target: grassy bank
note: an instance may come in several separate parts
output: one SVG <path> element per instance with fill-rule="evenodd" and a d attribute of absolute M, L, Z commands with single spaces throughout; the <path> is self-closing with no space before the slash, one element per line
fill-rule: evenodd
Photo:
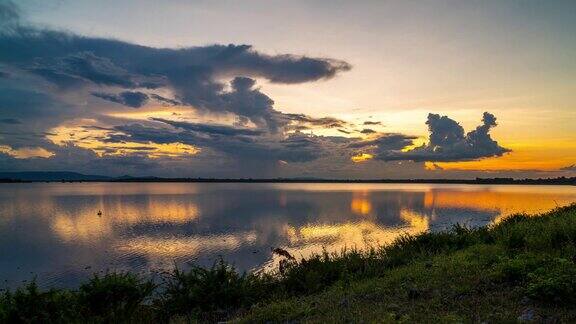
<path fill-rule="evenodd" d="M 33 284 L 16 291 L 3 293 L 0 297 L 0 322 L 175 322 L 231 320 L 241 322 L 347 322 L 351 321 L 380 322 L 494 322 L 528 320 L 559 322 L 576 322 L 576 204 L 536 217 L 517 215 L 493 226 L 473 230 L 459 227 L 447 232 L 402 237 L 393 245 L 365 251 L 345 251 L 337 255 L 324 254 L 297 262 L 287 258 L 275 274 L 240 274 L 224 262 L 219 262 L 210 269 L 196 267 L 186 271 L 175 271 L 165 277 L 162 284 L 156 285 L 146 279 L 130 274 L 111 273 L 91 280 L 75 290 L 59 290 L 41 291 Z"/>

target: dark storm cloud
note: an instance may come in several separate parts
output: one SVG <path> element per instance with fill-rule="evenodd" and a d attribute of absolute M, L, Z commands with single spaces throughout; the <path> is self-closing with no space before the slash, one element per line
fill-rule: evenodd
<path fill-rule="evenodd" d="M 215 151 L 233 157 L 240 163 L 248 161 L 254 161 L 270 163 L 275 163 L 279 160 L 290 162 L 305 162 L 314 160 L 327 154 L 338 143 L 334 138 L 317 136 L 296 132 L 281 138 L 271 137 L 267 134 L 260 134 L 251 130 L 232 128 L 225 128 L 219 125 L 204 125 L 189 123 L 183 123 L 158 120 L 173 125 L 172 129 L 153 127 L 140 124 L 131 124 L 114 127 L 116 131 L 121 133 L 109 134 L 103 141 L 113 143 L 135 142 L 144 143 L 173 143 L 177 142 Z"/>
<path fill-rule="evenodd" d="M 271 131 L 276 132 L 280 126 L 279 121 L 276 117 L 277 113 L 273 107 L 274 101 L 255 87 L 255 80 L 245 77 L 237 77 L 232 80 L 231 85 L 232 90 L 221 95 L 220 98 L 221 102 L 220 106 L 228 112 L 236 113 L 239 116 L 244 117 L 261 127 L 267 126 Z"/>
<path fill-rule="evenodd" d="M 23 123 L 19 120 L 14 118 L 2 118 L 4 119 L 0 119 L 0 123 L 8 124 L 13 125 L 21 124 Z"/>
<path fill-rule="evenodd" d="M 182 103 L 176 100 L 164 97 L 157 94 L 150 94 L 149 97 L 165 105 L 173 106 L 182 105 Z"/>
<path fill-rule="evenodd" d="M 195 79 L 202 84 L 216 74 L 232 74 L 266 78 L 271 82 L 282 83 L 298 83 L 330 78 L 339 72 L 349 70 L 351 66 L 345 62 L 330 59 L 288 55 L 267 55 L 254 51 L 250 45 L 216 45 L 176 49 L 147 47 L 110 39 L 84 37 L 62 32 L 43 30 L 20 25 L 3 32 L 0 41 L 3 50 L 0 55 L 2 61 L 18 65 L 30 63 L 51 68 L 61 73 L 89 80 L 97 84 L 118 85 L 133 87 L 138 84 L 131 79 L 135 77 L 152 77 L 168 76 L 170 81 L 178 82 L 180 78 L 191 80 Z"/>
<path fill-rule="evenodd" d="M 401 134 L 389 133 L 391 134 L 384 134 L 374 139 L 366 141 L 356 141 L 349 144 L 348 147 L 354 151 L 358 150 L 358 152 L 369 153 L 373 155 L 375 159 L 382 160 L 386 160 L 389 155 L 399 152 L 406 147 L 412 144 L 417 137 Z"/>
<path fill-rule="evenodd" d="M 74 145 L 57 146 L 45 137 L 49 130 L 67 122 L 84 118 L 98 121 L 100 125 L 86 126 L 77 134 L 68 134 L 76 140 L 100 140 L 105 142 L 182 143 L 196 146 L 242 161 L 250 160 L 258 168 L 257 160 L 275 163 L 280 159 L 291 162 L 310 161 L 324 154 L 334 140 L 302 134 L 298 130 L 314 127 L 344 127 L 346 123 L 333 117 L 315 118 L 301 114 L 284 114 L 274 109 L 274 101 L 256 86 L 256 79 L 261 78 L 273 83 L 292 84 L 327 79 L 351 68 L 350 64 L 339 60 L 292 55 L 269 55 L 258 52 L 248 45 L 216 45 L 181 48 L 154 48 L 112 39 L 80 36 L 72 33 L 39 28 L 22 21 L 17 8 L 12 2 L 2 1 L 0 5 L 0 64 L 3 76 L 10 76 L 10 80 L 0 77 L 0 111 L 5 127 L 11 127 L 0 137 L 0 143 L 15 147 L 42 147 L 54 153 L 52 158 L 32 160 L 48 167 L 63 160 L 68 149 L 77 161 L 84 164 L 90 159 L 112 161 L 112 157 L 96 155 Z M 137 109 L 152 100 L 165 106 L 186 106 L 204 113 L 235 114 L 238 127 L 156 119 L 133 124 L 101 114 L 115 106 L 100 106 L 91 96 Z M 107 135 L 79 135 L 94 130 Z M 15 163 L 14 157 L 5 157 L 3 164 Z M 141 163 L 146 154 L 139 156 L 133 164 Z"/>
<path fill-rule="evenodd" d="M 205 124 L 185 122 L 175 121 L 159 118 L 150 118 L 152 120 L 164 123 L 170 125 L 174 127 L 192 131 L 211 134 L 216 135 L 225 135 L 229 136 L 240 135 L 245 135 L 250 136 L 261 135 L 264 133 L 262 130 L 239 128 L 229 126 L 221 125 Z"/>
<path fill-rule="evenodd" d="M 16 6 L 10 2 L 3 2 L 0 15 L 4 21 L 11 20 L 11 24 L 0 27 L 0 62 L 12 69 L 37 75 L 63 89 L 92 88 L 92 92 L 101 93 L 93 88 L 105 86 L 129 90 L 140 88 L 152 89 L 168 88 L 177 96 L 173 100 L 156 94 L 149 94 L 151 98 L 170 105 L 183 104 L 210 111 L 235 113 L 246 122 L 251 121 L 259 125 L 266 125 L 274 132 L 280 125 L 273 113 L 273 100 L 254 87 L 254 77 L 263 78 L 276 83 L 299 83 L 331 78 L 339 72 L 350 70 L 350 65 L 346 62 L 325 58 L 314 58 L 292 55 L 266 55 L 254 50 L 248 45 L 215 45 L 174 49 L 168 48 L 152 48 L 111 39 L 86 37 L 64 32 L 35 28 L 19 21 Z M 136 107 L 143 96 L 126 100 L 123 96 L 100 95 L 106 99 Z M 231 83 L 231 91 L 226 91 L 226 84 L 220 80 L 236 77 Z"/>
<path fill-rule="evenodd" d="M 190 132 L 178 132 L 163 128 L 158 128 L 146 126 L 141 124 L 135 123 L 136 124 L 131 124 L 115 126 L 113 130 L 120 132 L 120 134 L 116 132 L 108 135 L 101 141 L 112 143 L 119 143 L 132 142 L 147 143 L 151 142 L 160 144 L 164 144 L 180 142 L 185 144 L 196 145 L 201 140 L 198 136 Z"/>
<path fill-rule="evenodd" d="M 238 64 L 248 70 L 261 71 L 259 76 L 264 77 L 275 83 L 299 83 L 314 80 L 333 78 L 338 72 L 351 70 L 351 66 L 347 62 L 330 59 L 320 59 L 290 55 L 269 56 L 267 55 L 250 55 L 248 51 L 249 47 L 246 48 L 234 64 Z"/>
<path fill-rule="evenodd" d="M 400 150 L 407 146 L 411 145 L 413 140 L 418 137 L 400 134 L 390 133 L 388 134 L 384 134 L 377 138 L 365 141 L 357 141 L 353 142 L 348 145 L 349 148 L 358 148 L 379 147 L 383 151 L 396 150 Z"/>
<path fill-rule="evenodd" d="M 372 153 L 377 160 L 392 161 L 408 160 L 416 162 L 431 161 L 445 161 L 443 162 L 473 160 L 502 155 L 510 150 L 499 146 L 497 142 L 492 139 L 489 133 L 491 129 L 497 125 L 495 116 L 485 111 L 483 115 L 482 124 L 465 135 L 464 130 L 460 124 L 446 116 L 441 116 L 437 114 L 429 114 L 427 122 L 430 134 L 428 143 L 424 145 L 408 150 L 406 148 L 412 146 L 414 140 L 418 137 L 401 134 L 384 134 L 374 139 L 353 142 L 349 144 L 348 148 L 364 153 Z M 371 133 L 370 131 L 366 132 L 363 129 L 362 133 Z"/>
<path fill-rule="evenodd" d="M 382 157 L 385 160 L 399 160 L 426 161 L 445 161 L 443 162 L 474 160 L 487 157 L 501 156 L 511 150 L 500 146 L 497 142 L 492 139 L 489 133 L 491 129 L 497 125 L 495 116 L 487 112 L 483 113 L 482 124 L 475 129 L 464 135 L 464 129 L 455 121 L 445 116 L 441 116 L 437 114 L 429 114 L 427 123 L 430 133 L 428 144 L 413 149 L 405 152 L 392 152 Z"/>
<path fill-rule="evenodd" d="M 293 122 L 315 126 L 327 128 L 331 128 L 344 127 L 348 125 L 348 123 L 342 120 L 336 118 L 330 117 L 326 117 L 316 118 L 303 114 L 295 114 L 283 114 L 281 118 L 288 122 Z"/>
<path fill-rule="evenodd" d="M 362 124 L 365 125 L 381 125 L 381 122 L 379 121 L 366 121 Z"/>
<path fill-rule="evenodd" d="M 83 86 L 90 82 L 97 85 L 112 86 L 117 86 L 125 88 L 135 88 L 140 85 L 134 80 L 136 76 L 132 75 L 127 71 L 113 63 L 109 58 L 98 56 L 89 51 L 68 54 L 62 57 L 44 57 L 36 58 L 34 65 L 29 70 L 60 86 L 65 88 L 77 86 Z"/>
<path fill-rule="evenodd" d="M 290 55 L 266 55 L 247 45 L 216 45 L 181 48 L 154 48 L 106 38 L 86 37 L 64 32 L 42 29 L 27 25 L 20 20 L 17 8 L 9 2 L 0 2 L 0 66 L 10 78 L 0 78 L 0 112 L 2 128 L 0 144 L 12 147 L 42 147 L 54 154 L 49 158 L 18 159 L 7 154 L 0 154 L 0 169 L 61 169 L 137 173 L 168 169 L 165 164 L 175 162 L 170 158 L 149 159 L 150 145 L 180 143 L 200 148 L 200 153 L 193 157 L 181 158 L 183 170 L 192 170 L 192 163 L 204 162 L 198 168 L 200 174 L 205 166 L 216 174 L 233 170 L 237 175 L 268 174 L 275 176 L 280 161 L 298 165 L 315 161 L 313 166 L 327 170 L 338 169 L 333 162 L 350 164 L 349 157 L 358 152 L 372 153 L 379 160 L 450 161 L 471 159 L 502 154 L 507 151 L 490 138 L 489 130 L 496 125 L 493 115 L 485 114 L 483 125 L 465 135 L 458 123 L 446 117 L 430 114 L 428 122 L 431 133 L 430 144 L 402 153 L 417 137 L 401 134 L 378 134 L 370 128 L 362 129 L 363 134 L 372 134 L 369 140 L 336 136 L 317 136 L 300 132 L 305 129 L 332 128 L 344 134 L 356 132 L 354 125 L 334 117 L 313 117 L 305 114 L 283 113 L 274 108 L 274 101 L 257 86 L 256 79 L 263 79 L 274 83 L 291 84 L 328 79 L 351 68 L 347 62 L 332 59 Z M 217 114 L 235 117 L 235 126 L 220 125 L 156 118 L 135 123 L 108 113 L 120 106 L 105 104 L 95 97 L 132 108 L 141 107 L 152 101 L 164 106 L 195 110 L 199 116 Z M 63 125 L 85 125 L 86 120 L 98 125 L 81 126 L 77 133 L 69 136 L 79 142 L 56 145 L 46 138 L 51 129 Z M 116 144 L 131 143 L 124 148 L 132 152 L 118 157 L 116 149 L 102 147 L 103 156 L 77 146 L 82 140 Z M 381 125 L 380 122 L 365 121 L 363 125 Z"/>
<path fill-rule="evenodd" d="M 18 86 L 18 80 L 12 80 L 9 82 L 0 82 L 0 115 L 3 121 L 5 134 L 0 139 L 0 144 L 7 144 L 14 148 L 29 146 L 40 146 L 45 144 L 49 141 L 43 136 L 52 128 L 60 124 L 64 118 L 75 118 L 81 113 L 80 109 L 59 100 L 50 94 L 43 91 L 32 89 L 13 88 L 12 86 Z M 40 133 L 42 136 L 35 136 Z"/>
<path fill-rule="evenodd" d="M 327 139 L 320 137 L 309 136 L 302 133 L 294 133 L 289 136 L 280 142 L 281 147 L 277 149 L 277 159 L 290 162 L 307 162 L 315 160 L 324 155 L 327 154 L 326 149 L 325 142 Z"/>
<path fill-rule="evenodd" d="M 119 175 L 128 173 L 133 174 L 142 174 L 142 172 L 154 172 L 161 168 L 161 164 L 154 160 L 148 158 L 144 155 L 119 156 L 111 155 L 98 156 L 94 151 L 78 147 L 69 143 L 62 146 L 54 145 L 48 148 L 54 155 L 49 158 L 40 158 L 18 159 L 4 153 L 0 153 L 0 170 L 5 171 L 23 170 L 24 171 L 50 171 L 75 170 L 79 172 L 93 173 L 95 172 L 106 175 Z"/>
<path fill-rule="evenodd" d="M 18 8 L 13 2 L 9 1 L 0 1 L 0 27 L 2 23 L 6 24 L 18 21 L 20 17 L 20 13 Z"/>
<path fill-rule="evenodd" d="M 366 128 L 365 128 L 361 130 L 360 133 L 365 134 L 372 134 L 376 133 L 376 131 L 372 129 Z"/>
<path fill-rule="evenodd" d="M 149 98 L 147 94 L 137 91 L 127 91 L 117 94 L 113 94 L 93 92 L 92 95 L 100 98 L 106 100 L 113 102 L 130 107 L 134 108 L 138 108 L 146 104 Z"/>
<path fill-rule="evenodd" d="M 0 87 L 0 111 L 4 119 L 13 119 L 26 120 L 29 114 L 39 114 L 45 117 L 49 117 L 53 114 L 58 112 L 58 102 L 53 99 L 50 95 L 39 91 L 18 89 L 5 87 Z"/>
<path fill-rule="evenodd" d="M 276 131 L 282 124 L 273 108 L 273 100 L 255 88 L 255 77 L 263 78 L 276 83 L 299 83 L 331 78 L 339 72 L 350 70 L 350 65 L 345 62 L 331 59 L 289 55 L 268 55 L 257 52 L 247 45 L 216 45 L 176 49 L 148 47 L 110 39 L 85 37 L 63 32 L 39 29 L 21 24 L 16 24 L 1 30 L 0 35 L 0 62 L 16 69 L 37 75 L 63 89 L 107 86 L 130 90 L 138 88 L 154 89 L 159 88 L 168 88 L 177 96 L 174 100 L 151 93 L 152 98 L 171 105 L 182 104 L 213 112 L 228 112 L 236 114 L 245 122 L 251 121 L 260 126 L 266 125 L 271 131 Z M 236 76 L 230 84 L 231 90 L 226 90 L 226 84 L 220 80 Z M 124 102 L 123 98 L 107 96 L 111 101 Z M 129 105 L 135 107 L 130 100 Z"/>
<path fill-rule="evenodd" d="M 104 127 L 92 125 L 88 125 L 86 126 L 82 126 L 80 127 L 86 130 L 100 130 L 111 131 L 114 129 L 112 128 Z"/>

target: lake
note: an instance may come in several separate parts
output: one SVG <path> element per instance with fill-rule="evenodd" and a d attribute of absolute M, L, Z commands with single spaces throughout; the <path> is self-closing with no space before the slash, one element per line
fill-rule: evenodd
<path fill-rule="evenodd" d="M 306 256 L 323 250 L 338 251 L 346 247 L 365 247 L 388 243 L 404 233 L 415 234 L 425 231 L 441 231 L 457 223 L 469 226 L 479 226 L 499 221 L 508 215 L 521 212 L 536 213 L 576 202 L 576 186 L 560 186 L 409 184 L 331 184 L 173 183 L 25 183 L 21 184 L 0 184 L 0 287 L 16 287 L 35 277 L 42 286 L 73 287 L 95 272 L 110 270 L 128 270 L 145 274 L 171 269 L 175 264 L 183 268 L 190 262 L 209 266 L 220 256 L 242 270 L 272 269 L 279 260 L 271 252 L 271 248 L 282 247 L 297 257 Z"/>

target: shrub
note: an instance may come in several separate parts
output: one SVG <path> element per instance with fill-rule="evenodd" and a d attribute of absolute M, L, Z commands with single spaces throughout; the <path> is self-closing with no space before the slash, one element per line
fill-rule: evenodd
<path fill-rule="evenodd" d="M 324 253 L 312 256 L 299 262 L 292 262 L 288 264 L 282 274 L 282 290 L 289 294 L 304 294 L 316 292 L 340 279 L 345 266 L 343 260 L 346 256 L 342 255 L 341 259 L 324 251 Z"/>
<path fill-rule="evenodd" d="M 5 323 L 61 323 L 70 322 L 80 317 L 78 310 L 75 294 L 64 290 L 59 290 L 53 289 L 43 292 L 39 290 L 35 282 L 33 281 L 23 288 L 12 292 L 8 291 L 3 293 L 0 297 L 0 322 Z"/>
<path fill-rule="evenodd" d="M 220 258 L 212 267 L 207 269 L 194 265 L 187 271 L 183 271 L 176 268 L 167 279 L 160 303 L 166 316 L 209 313 L 218 317 L 218 314 L 224 316 L 233 310 L 245 305 L 249 305 L 270 295 L 273 281 L 272 276 L 252 274 L 239 273 Z"/>
<path fill-rule="evenodd" d="M 151 281 L 141 279 L 136 275 L 129 273 L 107 273 L 101 277 L 96 275 L 86 283 L 80 286 L 79 291 L 79 300 L 83 308 L 91 316 L 111 321 L 125 320 L 131 318 L 137 309 L 147 297 L 151 295 L 155 287 Z"/>
<path fill-rule="evenodd" d="M 498 281 L 504 282 L 519 283 L 526 281 L 531 273 L 544 263 L 546 262 L 544 259 L 533 254 L 522 254 L 512 258 L 506 258 L 495 264 L 493 272 L 493 277 Z"/>
<path fill-rule="evenodd" d="M 576 302 L 576 266 L 571 262 L 565 259 L 557 258 L 552 262 L 539 268 L 528 276 L 529 280 L 527 287 L 527 294 L 532 298 L 543 302 L 555 304 L 568 303 L 572 303 Z"/>
<path fill-rule="evenodd" d="M 540 251 L 548 253 L 565 249 L 575 250 L 576 246 L 576 223 L 574 220 L 574 209 L 576 205 L 572 205 L 567 207 L 558 208 L 539 217 L 532 217 L 525 215 L 515 215 L 504 220 L 497 225 L 493 227 L 492 232 L 498 242 L 511 251 L 525 250 L 526 251 Z"/>
<path fill-rule="evenodd" d="M 451 231 L 447 231 L 434 233 L 432 232 L 426 232 L 416 236 L 406 235 L 401 236 L 397 239 L 391 245 L 382 247 L 382 253 L 385 255 L 387 264 L 391 266 L 397 266 L 406 264 L 420 258 L 433 256 L 437 254 L 450 252 L 463 249 L 476 244 L 486 243 L 490 243 L 494 240 L 488 228 L 482 228 L 472 229 L 456 224 Z"/>

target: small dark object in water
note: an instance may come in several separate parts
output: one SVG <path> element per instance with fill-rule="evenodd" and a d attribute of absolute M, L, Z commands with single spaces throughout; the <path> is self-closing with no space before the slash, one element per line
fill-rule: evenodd
<path fill-rule="evenodd" d="M 101 216 L 102 214 L 103 213 L 99 210 L 97 213 L 98 216 Z"/>
<path fill-rule="evenodd" d="M 294 260 L 295 258 L 287 251 L 281 248 L 275 248 L 271 251 L 275 254 L 279 254 L 277 255 L 283 256 L 289 259 Z"/>

